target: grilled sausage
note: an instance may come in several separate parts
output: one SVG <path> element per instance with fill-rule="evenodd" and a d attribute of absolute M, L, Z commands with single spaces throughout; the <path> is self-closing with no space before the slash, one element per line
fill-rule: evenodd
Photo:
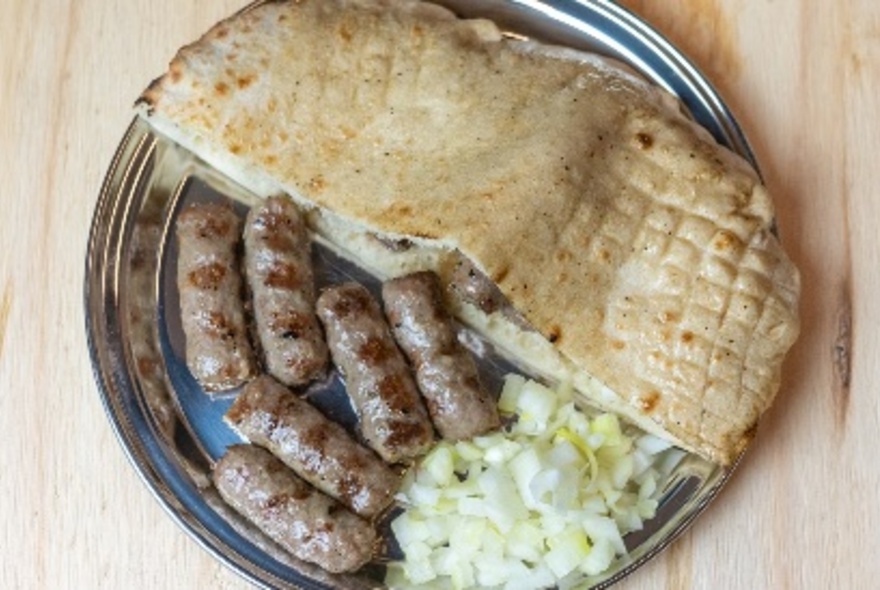
<path fill-rule="evenodd" d="M 442 295 L 438 278 L 433 272 L 418 272 L 385 282 L 382 289 L 386 315 L 390 321 L 395 339 L 415 369 L 417 384 L 424 398 L 435 427 L 443 438 L 453 440 L 467 439 L 498 427 L 500 423 L 495 401 L 481 386 L 474 359 L 458 340 L 450 317 L 443 306 Z"/>
<path fill-rule="evenodd" d="M 490 314 L 510 304 L 496 285 L 464 256 L 458 256 L 451 276 L 450 287 L 457 292 L 461 299 L 477 307 L 485 313 Z"/>
<path fill-rule="evenodd" d="M 224 501 L 297 558 L 316 564 L 332 573 L 348 572 L 358 569 L 372 558 L 377 536 L 373 527 L 366 521 L 345 509 L 342 505 L 320 492 L 298 477 L 278 459 L 262 448 L 250 445 L 235 445 L 230 447 L 217 463 L 213 471 L 214 484 Z"/>
<path fill-rule="evenodd" d="M 523 315 L 516 310 L 494 282 L 477 268 L 473 264 L 467 257 L 459 254 L 451 274 L 449 287 L 461 300 L 474 306 L 487 314 L 498 312 L 502 313 L 508 320 L 524 330 L 533 331 L 534 329 L 528 322 Z"/>
<path fill-rule="evenodd" d="M 411 459 L 425 452 L 433 441 L 433 429 L 405 359 L 396 345 L 378 303 L 364 287 L 357 283 L 349 282 L 331 287 L 324 291 L 318 299 L 317 306 L 318 315 L 324 325 L 332 358 L 345 378 L 347 391 L 360 421 L 361 432 L 368 445 L 385 460 L 392 463 Z"/>
<path fill-rule="evenodd" d="M 226 420 L 252 443 L 266 448 L 304 479 L 323 492 L 336 499 L 361 516 L 372 517 L 389 505 L 401 479 L 377 455 L 357 442 L 339 425 L 326 417 L 308 402 L 291 392 L 267 374 L 248 383 L 224 416 Z"/>
<path fill-rule="evenodd" d="M 216 391 L 234 388 L 254 376 L 256 369 L 254 355 L 247 337 L 242 298 L 242 282 L 237 263 L 236 249 L 240 236 L 241 220 L 229 207 L 216 204 L 195 204 L 185 208 L 177 219 L 177 235 L 179 248 L 177 280 L 180 302 L 182 326 L 186 339 L 186 357 L 188 368 L 206 391 Z"/>
<path fill-rule="evenodd" d="M 253 313 L 267 371 L 284 384 L 291 386 L 304 384 L 323 374 L 328 358 L 328 351 L 315 312 L 315 293 L 309 241 L 301 214 L 295 204 L 287 197 L 271 197 L 249 211 L 244 230 L 245 274 L 252 298 Z"/>

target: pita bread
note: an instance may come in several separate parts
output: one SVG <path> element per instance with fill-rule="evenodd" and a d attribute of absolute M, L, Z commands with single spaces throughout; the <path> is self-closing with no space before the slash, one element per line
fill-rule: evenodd
<path fill-rule="evenodd" d="M 721 464 L 729 464 L 748 443 L 761 413 L 769 407 L 779 386 L 782 361 L 798 334 L 799 275 L 773 234 L 773 203 L 753 170 L 680 114 L 667 94 L 591 56 L 506 38 L 487 20 L 461 20 L 438 6 L 408 0 L 307 0 L 264 4 L 218 24 L 197 42 L 180 50 L 167 73 L 148 88 L 139 101 L 142 114 L 157 128 L 260 195 L 284 191 L 315 212 L 315 227 L 410 238 L 419 244 L 419 264 L 443 271 L 445 254 L 459 249 L 496 282 L 508 299 L 544 337 L 540 344 L 507 326 L 493 331 L 521 342 L 520 355 L 556 355 L 555 362 L 582 376 L 574 382 L 600 406 L 620 411 L 642 426 Z M 354 250 L 370 265 L 370 249 Z"/>

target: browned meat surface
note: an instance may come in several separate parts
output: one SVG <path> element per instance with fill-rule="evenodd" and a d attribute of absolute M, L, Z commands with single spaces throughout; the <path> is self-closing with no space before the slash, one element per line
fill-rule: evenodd
<path fill-rule="evenodd" d="M 459 296 L 463 300 L 477 307 L 486 313 L 492 313 L 510 304 L 493 282 L 473 265 L 466 257 L 460 256 L 455 265 L 452 276 L 450 286 Z"/>
<path fill-rule="evenodd" d="M 458 340 L 450 317 L 444 307 L 438 278 L 433 272 L 419 272 L 385 282 L 382 290 L 386 313 L 397 342 L 416 371 L 416 380 L 435 426 L 443 438 L 453 440 L 470 438 L 500 426 L 495 400 L 481 387 L 474 359 Z"/>
<path fill-rule="evenodd" d="M 289 386 L 302 385 L 322 375 L 328 360 L 328 352 L 315 311 L 315 293 L 310 244 L 303 219 L 297 207 L 289 198 L 279 196 L 269 198 L 249 212 L 244 228 L 245 274 L 252 298 L 254 319 L 267 371 L 284 384 Z"/>
<path fill-rule="evenodd" d="M 399 484 L 399 476 L 374 453 L 354 440 L 341 426 L 324 416 L 320 411 L 265 374 L 249 383 L 226 413 L 226 419 L 252 443 L 266 448 L 309 483 L 364 517 L 372 517 L 389 505 Z"/>
<path fill-rule="evenodd" d="M 453 269 L 449 287 L 461 300 L 478 308 L 488 315 L 497 312 L 502 313 L 506 318 L 521 328 L 530 331 L 534 329 L 521 314 L 515 309 L 493 281 L 483 273 L 466 257 L 459 254 Z"/>
<path fill-rule="evenodd" d="M 216 204 L 195 204 L 187 207 L 180 213 L 177 222 L 177 235 L 179 248 L 177 281 L 179 293 L 182 325 L 186 338 L 186 357 L 188 368 L 206 391 L 217 391 L 237 387 L 255 375 L 256 369 L 254 356 L 247 337 L 242 298 L 242 282 L 235 249 L 240 238 L 241 220 L 230 208 Z"/>
<path fill-rule="evenodd" d="M 336 501 L 323 494 L 298 477 L 278 459 L 262 448 L 249 445 L 236 445 L 229 447 L 213 469 L 213 482 L 224 501 L 297 558 L 314 563 L 332 573 L 355 571 L 371 559 L 377 538 L 375 530 L 369 523 L 349 511 Z"/>
<path fill-rule="evenodd" d="M 346 388 L 359 419 L 361 432 L 367 443 L 385 460 L 393 463 L 412 459 L 425 452 L 433 441 L 433 428 L 406 361 L 395 343 L 387 323 L 377 302 L 363 286 L 350 282 L 327 288 L 317 300 L 317 313 L 324 325 L 332 357 L 345 379 Z"/>

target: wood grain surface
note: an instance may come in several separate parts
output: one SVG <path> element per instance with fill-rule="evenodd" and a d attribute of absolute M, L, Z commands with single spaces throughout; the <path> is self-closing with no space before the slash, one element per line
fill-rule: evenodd
<path fill-rule="evenodd" d="M 720 497 L 679 542 L 620 586 L 628 589 L 773 588 L 874 588 L 880 585 L 880 256 L 877 239 L 880 214 L 880 4 L 875 0 L 627 0 L 623 3 L 658 27 L 712 79 L 734 110 L 753 146 L 776 201 L 783 240 L 803 273 L 802 336 L 790 355 L 779 399 L 762 424 L 754 447 Z M 113 436 L 100 403 L 87 352 L 82 303 L 83 266 L 89 224 L 102 178 L 131 115 L 131 103 L 146 83 L 161 72 L 177 47 L 201 34 L 211 23 L 243 5 L 239 0 L 6 0 L 0 26 L 0 401 L 0 588 L 247 588 L 247 584 L 212 558 L 173 523 L 139 480 Z"/>

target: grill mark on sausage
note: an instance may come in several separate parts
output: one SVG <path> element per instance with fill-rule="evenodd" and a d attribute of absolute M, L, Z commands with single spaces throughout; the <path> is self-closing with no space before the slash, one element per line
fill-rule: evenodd
<path fill-rule="evenodd" d="M 232 229 L 232 224 L 226 219 L 215 216 L 208 216 L 196 219 L 194 225 L 195 232 L 198 237 L 202 239 L 212 239 L 225 237 Z"/>
<path fill-rule="evenodd" d="M 335 300 L 332 306 L 332 312 L 341 319 L 345 319 L 368 311 L 370 300 L 362 293 L 355 291 L 346 297 Z"/>
<path fill-rule="evenodd" d="M 268 231 L 267 237 L 278 235 L 283 236 L 283 233 L 278 233 L 278 229 L 292 227 L 295 223 L 291 217 L 280 212 L 267 209 L 263 209 L 254 217 L 254 222 L 259 229 Z"/>
<path fill-rule="evenodd" d="M 378 393 L 392 410 L 399 412 L 405 415 L 409 414 L 412 409 L 412 405 L 406 383 L 401 375 L 397 374 L 391 374 L 383 377 L 378 384 Z"/>
<path fill-rule="evenodd" d="M 280 338 L 287 339 L 295 339 L 300 337 L 308 330 L 312 328 L 313 323 L 307 314 L 302 313 L 292 310 L 287 310 L 282 312 L 278 312 L 271 314 L 271 319 L 268 325 L 273 332 L 277 333 Z"/>
<path fill-rule="evenodd" d="M 263 280 L 263 284 L 268 287 L 292 290 L 302 287 L 302 280 L 295 268 L 291 265 L 278 262 L 274 262 L 267 269 Z"/>
<path fill-rule="evenodd" d="M 410 444 L 412 440 L 423 436 L 424 429 L 421 425 L 408 420 L 401 420 L 390 420 L 388 423 L 388 434 L 385 440 L 385 444 L 392 449 L 397 450 L 404 449 Z M 410 412 L 403 412 L 408 414 Z"/>
<path fill-rule="evenodd" d="M 218 339 L 226 341 L 235 341 L 240 333 L 237 326 L 223 312 L 215 311 L 210 311 L 200 316 L 200 324 L 204 329 L 206 334 Z"/>
<path fill-rule="evenodd" d="M 226 275 L 226 269 L 223 264 L 216 262 L 212 262 L 199 267 L 188 273 L 188 278 L 191 285 L 199 289 L 208 290 L 217 290 Z"/>
<path fill-rule="evenodd" d="M 387 345 L 377 338 L 370 338 L 359 347 L 357 353 L 360 360 L 365 363 L 376 365 L 387 361 L 390 357 L 392 352 Z"/>
<path fill-rule="evenodd" d="M 323 455 L 325 451 L 328 440 L 327 432 L 323 426 L 316 426 L 318 425 L 305 429 L 301 436 L 302 444 L 312 447 L 314 447 L 317 452 Z"/>

